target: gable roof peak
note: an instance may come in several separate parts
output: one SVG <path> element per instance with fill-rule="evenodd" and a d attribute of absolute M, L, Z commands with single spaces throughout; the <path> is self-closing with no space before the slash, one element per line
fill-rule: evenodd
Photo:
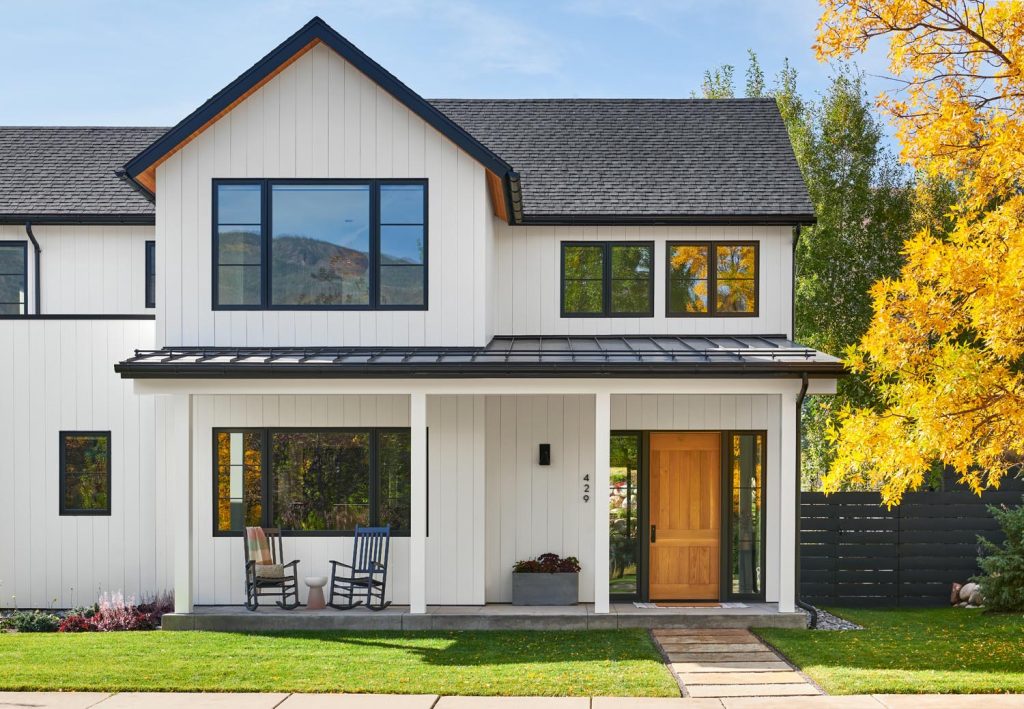
<path fill-rule="evenodd" d="M 334 51 L 430 125 L 447 137 L 499 178 L 507 181 L 514 172 L 510 165 L 344 37 L 317 15 L 298 30 L 125 165 L 126 174 L 150 193 L 156 193 L 155 171 L 157 166 L 184 146 L 238 104 L 315 46 L 322 43 Z"/>

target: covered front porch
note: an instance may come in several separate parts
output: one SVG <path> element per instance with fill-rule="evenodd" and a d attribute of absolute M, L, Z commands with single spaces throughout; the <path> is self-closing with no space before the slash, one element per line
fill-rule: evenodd
<path fill-rule="evenodd" d="M 677 626 L 717 621 L 724 628 L 804 622 L 795 611 L 794 575 L 797 403 L 804 394 L 832 393 L 835 381 L 820 355 L 786 342 L 769 351 L 726 337 L 730 347 L 703 338 L 717 349 L 695 368 L 657 341 L 659 362 L 644 361 L 638 347 L 583 358 L 578 347 L 543 374 L 544 355 L 503 356 L 504 377 L 491 367 L 478 371 L 463 352 L 454 371 L 433 371 L 419 363 L 421 377 L 391 371 L 400 360 L 364 353 L 356 370 L 346 370 L 342 354 L 290 352 L 283 366 L 281 352 L 166 352 L 143 354 L 121 367 L 140 393 L 159 395 L 167 413 L 167 478 L 176 481 L 173 521 L 176 613 L 168 622 L 177 627 L 250 627 L 544 627 L 552 622 L 574 627 Z M 243 598 L 242 542 L 231 505 L 241 492 L 224 493 L 230 473 L 223 435 L 262 435 L 262 450 L 276 450 L 278 439 L 323 433 L 374 436 L 405 431 L 403 491 L 369 491 L 367 519 L 385 519 L 381 501 L 387 495 L 393 528 L 387 597 L 395 604 L 385 612 L 244 611 Z M 327 575 L 330 559 L 348 560 L 353 542 L 343 523 L 323 524 L 324 510 L 298 504 L 304 516 L 283 516 L 282 467 L 274 454 L 264 452 L 259 465 L 262 525 L 285 527 L 285 557 L 300 560 L 299 577 Z M 548 552 L 580 558 L 578 605 L 543 609 L 512 606 L 512 564 Z M 517 371 L 516 362 L 530 365 L 532 377 Z M 380 484 L 383 471 L 370 471 L 371 484 Z M 544 461 L 540 445 L 549 446 L 550 461 Z M 328 513 L 353 502 L 340 500 Z"/>
<path fill-rule="evenodd" d="M 694 628 L 805 627 L 807 618 L 802 611 L 782 612 L 775 603 L 758 603 L 684 607 L 638 607 L 636 603 L 611 602 L 607 613 L 595 613 L 594 604 L 584 603 L 573 606 L 515 606 L 508 604 L 488 604 L 480 606 L 428 606 L 425 613 L 412 613 L 408 606 L 391 606 L 379 612 L 362 609 L 341 612 L 332 609 L 287 611 L 270 605 L 251 612 L 239 606 L 196 606 L 191 613 L 176 613 L 163 616 L 163 628 L 169 630 L 249 631 L 260 632 L 279 630 L 601 630 L 631 628 Z"/>

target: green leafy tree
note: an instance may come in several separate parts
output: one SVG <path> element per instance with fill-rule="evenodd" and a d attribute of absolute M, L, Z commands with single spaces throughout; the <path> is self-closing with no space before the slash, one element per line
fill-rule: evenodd
<path fill-rule="evenodd" d="M 748 49 L 748 66 L 746 72 L 746 82 L 745 95 L 749 98 L 760 98 L 765 96 L 765 76 L 758 59 L 757 55 L 752 49 Z"/>
<path fill-rule="evenodd" d="M 699 96 L 709 99 L 735 98 L 734 79 L 734 66 L 726 64 L 705 71 Z M 695 98 L 699 94 L 694 93 Z"/>
<path fill-rule="evenodd" d="M 1024 504 L 1012 508 L 989 506 L 988 510 L 996 520 L 1006 537 L 1002 545 L 998 545 L 982 537 L 978 538 L 983 553 L 977 561 L 983 573 L 973 579 L 981 586 L 985 604 L 989 609 L 997 611 L 1024 611 Z"/>

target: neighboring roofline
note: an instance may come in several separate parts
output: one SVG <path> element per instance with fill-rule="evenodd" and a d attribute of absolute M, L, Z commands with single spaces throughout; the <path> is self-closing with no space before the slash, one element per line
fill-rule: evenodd
<path fill-rule="evenodd" d="M 143 175 L 179 149 L 195 135 L 204 130 L 245 95 L 286 66 L 295 58 L 319 43 L 325 44 L 484 166 L 505 180 L 513 169 L 509 164 L 342 36 L 319 17 L 315 17 L 304 26 L 131 160 L 125 166 L 126 174 L 149 192 L 154 191 Z"/>
<path fill-rule="evenodd" d="M 5 225 L 14 224 L 23 225 L 30 220 L 34 226 L 55 225 L 143 225 L 150 226 L 155 225 L 155 216 L 140 214 L 75 214 L 17 213 L 15 214 L 0 214 L 0 223 Z"/>
<path fill-rule="evenodd" d="M 520 223 L 524 226 L 537 225 L 562 225 L 597 226 L 610 225 L 649 225 L 726 226 L 731 225 L 754 226 L 808 226 L 817 223 L 815 214 L 799 214 L 781 213 L 776 214 L 723 215 L 709 214 L 689 214 L 673 215 L 639 214 L 633 215 L 611 214 L 572 214 L 568 215 L 546 214 L 524 214 Z"/>

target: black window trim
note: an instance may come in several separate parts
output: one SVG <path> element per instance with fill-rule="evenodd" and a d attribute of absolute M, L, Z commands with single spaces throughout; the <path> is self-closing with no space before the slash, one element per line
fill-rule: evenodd
<path fill-rule="evenodd" d="M 759 240 L 738 240 L 716 241 L 701 240 L 697 241 L 679 240 L 666 241 L 665 258 L 665 315 L 670 318 L 705 318 L 710 317 L 733 318 L 747 318 L 759 316 L 761 296 L 760 291 L 760 255 Z M 716 248 L 721 247 L 737 246 L 754 248 L 754 308 L 752 312 L 718 312 L 717 307 L 717 265 Z M 671 307 L 672 251 L 675 246 L 703 246 L 706 250 L 708 277 L 708 309 L 704 312 L 673 311 Z"/>
<path fill-rule="evenodd" d="M 155 240 L 145 240 L 145 265 L 144 290 L 145 308 L 156 308 L 155 298 L 156 299 L 155 285 L 156 281 L 156 244 Z M 150 298 L 150 286 L 152 276 L 152 298 Z"/>
<path fill-rule="evenodd" d="M 111 470 L 112 464 L 111 430 L 60 430 L 59 438 L 59 516 L 111 516 L 113 491 Z M 66 506 L 67 475 L 66 466 L 66 441 L 67 437 L 84 437 L 105 438 L 107 443 L 106 475 L 107 493 L 107 506 L 102 509 L 88 509 L 70 508 Z"/>
<path fill-rule="evenodd" d="M 252 311 L 424 311 L 429 309 L 429 191 L 428 178 L 213 178 L 212 185 L 211 273 L 212 277 L 211 308 L 215 311 L 247 310 Z M 271 241 L 271 188 L 275 185 L 367 185 L 370 189 L 370 232 L 369 255 L 371 263 L 369 281 L 369 300 L 368 304 L 275 305 L 271 303 Z M 423 186 L 423 303 L 419 305 L 392 305 L 380 303 L 380 186 L 385 185 L 398 185 L 402 184 Z M 260 304 L 223 305 L 218 302 L 219 271 L 218 264 L 218 186 L 233 185 L 260 185 L 261 217 L 260 231 L 261 253 L 260 271 L 261 277 Z"/>
<path fill-rule="evenodd" d="M 262 427 L 242 427 L 222 426 L 212 428 L 211 446 L 212 490 L 212 537 L 241 537 L 245 530 L 219 530 L 217 437 L 221 433 L 260 433 L 261 497 L 262 512 L 261 527 L 274 527 L 271 489 L 273 472 L 270 465 L 270 438 L 273 433 L 285 432 L 316 433 L 320 432 L 339 433 L 370 433 L 370 470 L 369 487 L 370 525 L 376 524 L 379 512 L 380 474 L 377 457 L 380 433 L 393 432 L 411 432 L 410 427 L 394 426 L 352 426 L 334 427 L 314 426 Z M 352 537 L 355 530 L 295 530 L 281 529 L 282 536 L 301 537 Z M 412 534 L 410 529 L 403 531 L 392 531 L 392 537 L 408 537 Z"/>
<path fill-rule="evenodd" d="M 766 595 L 767 549 L 767 521 L 765 496 L 768 488 L 768 432 L 764 429 L 729 429 L 722 431 L 723 440 L 722 445 L 723 453 L 720 457 L 722 466 L 722 476 L 721 489 L 726 492 L 722 497 L 722 507 L 720 519 L 724 521 L 722 528 L 722 538 L 720 546 L 720 598 L 727 601 L 739 601 L 764 602 Z M 759 542 L 761 586 L 758 592 L 753 594 L 732 592 L 732 533 L 733 517 L 732 510 L 733 484 L 732 467 L 734 460 L 732 441 L 734 437 L 743 435 L 760 436 L 762 441 L 760 461 L 761 465 L 761 494 L 759 516 Z"/>
<path fill-rule="evenodd" d="M 639 318 L 654 317 L 654 274 L 655 242 L 648 240 L 614 240 L 610 241 L 584 240 L 561 241 L 560 252 L 560 318 Z M 650 271 L 648 279 L 648 298 L 649 308 L 642 312 L 611 313 L 611 273 L 612 267 L 611 252 L 614 247 L 639 247 L 647 247 L 650 253 Z M 601 247 L 603 251 L 602 276 L 602 311 L 598 313 L 574 313 L 566 311 L 565 295 L 566 277 L 565 248 L 582 247 Z"/>
<path fill-rule="evenodd" d="M 22 250 L 22 276 L 25 284 L 24 293 L 25 300 L 20 304 L 24 312 L 12 314 L 16 316 L 23 316 L 29 314 L 29 280 L 27 251 L 28 242 L 24 240 L 0 240 L 0 247 L 20 247 Z M 3 305 L 11 305 L 15 303 L 3 303 Z M 18 275 L 16 274 L 5 274 L 0 275 Z M 35 284 L 37 288 L 39 284 Z"/>

